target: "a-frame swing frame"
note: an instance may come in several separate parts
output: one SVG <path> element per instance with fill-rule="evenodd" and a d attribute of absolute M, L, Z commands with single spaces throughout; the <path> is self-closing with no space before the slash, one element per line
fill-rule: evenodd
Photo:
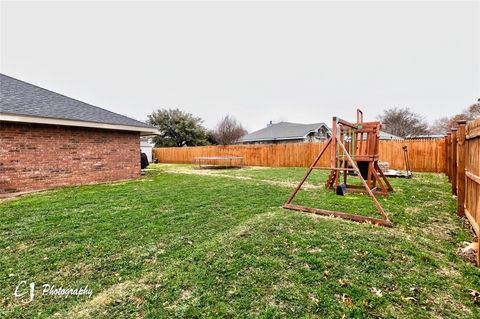
<path fill-rule="evenodd" d="M 390 227 L 394 226 L 386 213 L 376 198 L 374 193 L 384 195 L 388 195 L 388 191 L 394 191 L 378 164 L 378 145 L 381 123 L 379 122 L 363 122 L 363 113 L 357 109 L 357 123 L 353 124 L 338 118 L 334 117 L 332 123 L 332 134 L 325 144 L 320 152 L 310 165 L 305 174 L 287 201 L 283 208 L 327 216 L 332 216 L 359 222 L 370 223 Z M 313 208 L 291 204 L 294 198 L 308 177 L 314 169 L 318 169 L 331 170 L 326 185 L 327 188 L 336 188 L 339 184 L 339 173 L 343 171 L 344 181 L 344 185 L 348 192 L 362 192 L 368 194 L 374 203 L 381 218 L 376 218 L 335 211 Z M 331 146 L 330 163 L 330 167 L 316 167 L 317 164 L 325 153 L 329 146 Z M 348 185 L 347 180 L 348 172 L 353 172 L 357 175 L 362 185 Z M 362 173 L 359 168 L 358 163 L 360 161 L 366 170 Z M 381 191 L 377 192 L 377 182 L 380 187 Z M 365 174 L 367 177 L 367 182 L 364 178 Z M 355 160 L 351 157 L 355 155 Z"/>

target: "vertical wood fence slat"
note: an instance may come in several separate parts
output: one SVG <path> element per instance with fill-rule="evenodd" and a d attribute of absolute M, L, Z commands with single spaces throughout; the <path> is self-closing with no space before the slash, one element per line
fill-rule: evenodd
<path fill-rule="evenodd" d="M 457 177 L 456 181 L 457 199 L 457 213 L 460 217 L 465 215 L 464 209 L 465 193 L 465 145 L 466 133 L 465 129 L 466 121 L 459 121 L 458 123 L 459 125 L 457 133 L 457 156 L 456 160 L 457 164 Z"/>
<path fill-rule="evenodd" d="M 456 195 L 457 191 L 457 182 L 456 184 L 457 178 L 457 128 L 452 128 L 451 141 L 451 190 L 453 195 Z"/>
<path fill-rule="evenodd" d="M 446 137 L 446 143 L 445 147 L 446 153 L 446 174 L 448 178 L 449 182 L 451 182 L 451 170 L 450 155 L 451 149 L 450 151 L 451 145 L 451 132 L 449 132 Z"/>

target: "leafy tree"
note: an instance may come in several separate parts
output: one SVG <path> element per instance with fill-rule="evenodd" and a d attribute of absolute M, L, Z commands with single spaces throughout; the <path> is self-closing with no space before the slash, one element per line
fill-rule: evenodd
<path fill-rule="evenodd" d="M 209 144 L 213 145 L 217 145 L 218 143 L 217 144 L 216 138 L 215 131 L 211 129 L 210 129 L 208 130 L 207 131 L 207 140 Z"/>
<path fill-rule="evenodd" d="M 148 123 L 158 128 L 160 134 L 153 138 L 156 147 L 172 147 L 208 145 L 207 135 L 207 131 L 202 125 L 203 119 L 196 117 L 189 113 L 186 113 L 178 109 L 159 109 L 148 116 L 147 124 Z"/>
<path fill-rule="evenodd" d="M 217 143 L 223 145 L 228 145 L 237 142 L 240 138 L 248 133 L 244 128 L 241 123 L 238 122 L 233 116 L 227 115 L 218 123 L 216 128 L 214 132 L 214 138 Z"/>
<path fill-rule="evenodd" d="M 402 137 L 407 137 L 405 136 L 412 135 L 425 134 L 429 132 L 428 125 L 425 121 L 423 117 L 413 112 L 408 108 L 389 108 L 391 109 L 386 109 L 382 115 L 378 116 L 378 119 L 382 122 L 383 126 L 382 130 L 388 133 Z"/>

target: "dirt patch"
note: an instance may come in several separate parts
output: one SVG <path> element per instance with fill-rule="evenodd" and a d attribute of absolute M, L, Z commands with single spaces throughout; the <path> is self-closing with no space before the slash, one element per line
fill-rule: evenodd
<path fill-rule="evenodd" d="M 136 281 L 127 281 L 116 284 L 97 294 L 93 290 L 94 297 L 78 305 L 67 313 L 56 313 L 53 317 L 80 318 L 86 318 L 90 317 L 96 313 L 101 311 L 108 305 L 112 303 L 127 299 L 132 301 L 138 308 L 143 302 L 139 297 L 135 296 L 136 293 L 143 290 L 156 288 L 158 282 L 163 276 L 163 274 L 155 272 L 151 273 L 147 273 Z"/>
<path fill-rule="evenodd" d="M 196 170 L 188 168 L 178 167 L 173 167 L 168 169 L 167 173 L 172 173 L 192 175 L 209 176 L 220 177 L 234 179 L 252 181 L 268 184 L 274 186 L 289 188 L 293 188 L 298 185 L 298 181 L 275 181 L 271 180 L 257 179 L 249 177 L 241 176 L 235 176 L 222 174 L 215 171 L 201 170 Z M 302 185 L 302 189 L 318 189 L 324 186 L 310 184 L 307 182 Z M 248 168 L 251 169 L 266 169 L 262 167 L 258 167 L 256 168 Z"/>
<path fill-rule="evenodd" d="M 127 281 L 112 286 L 98 294 L 91 299 L 79 305 L 65 315 L 61 314 L 56 314 L 55 317 L 80 318 L 84 318 L 89 317 L 96 312 L 100 311 L 107 305 L 113 302 L 118 299 L 122 299 L 128 296 L 132 295 L 136 292 L 140 290 L 147 289 L 149 286 L 142 282 L 135 283 L 131 281 Z"/>
<path fill-rule="evenodd" d="M 257 214 L 252 217 L 241 223 L 235 227 L 219 235 L 212 240 L 213 245 L 217 245 L 219 243 L 223 243 L 232 242 L 236 239 L 249 233 L 252 226 L 256 225 L 263 220 L 268 219 L 274 216 L 276 214 L 273 212 L 265 212 L 267 213 Z"/>
<path fill-rule="evenodd" d="M 91 264 L 83 263 L 77 263 L 72 265 L 68 265 L 59 269 L 55 274 L 55 278 L 81 278 L 94 273 L 95 272 L 95 268 Z"/>
<path fill-rule="evenodd" d="M 464 260 L 465 260 L 473 264 L 476 264 L 477 256 L 477 252 L 479 248 L 480 250 L 479 243 L 477 242 L 463 242 L 457 251 L 457 255 Z"/>
<path fill-rule="evenodd" d="M 32 247 L 35 246 L 36 242 L 34 240 L 30 240 L 26 242 L 19 242 L 16 244 L 12 246 L 8 246 L 4 249 L 10 253 L 22 253 L 26 251 Z"/>
<path fill-rule="evenodd" d="M 190 289 L 185 289 L 183 290 L 182 290 L 178 299 L 171 303 L 165 303 L 163 304 L 166 309 L 173 309 L 176 311 L 181 311 L 185 309 L 188 305 L 196 302 L 198 298 L 193 298 L 194 291 Z"/>

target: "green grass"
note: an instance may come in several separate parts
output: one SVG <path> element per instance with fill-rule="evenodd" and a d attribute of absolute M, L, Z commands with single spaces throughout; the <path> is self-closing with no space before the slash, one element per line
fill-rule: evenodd
<path fill-rule="evenodd" d="M 391 179 L 396 192 L 386 198 L 379 199 L 395 225 L 393 229 L 285 210 L 281 207 L 304 172 L 304 168 L 250 168 L 239 170 L 192 170 L 188 165 L 152 165 L 159 171 L 149 172 L 139 180 L 92 186 L 70 187 L 26 196 L 0 204 L 0 318 L 89 317 L 93 318 L 234 317 L 261 318 L 301 317 L 334 318 L 348 317 L 363 318 L 477 318 L 480 312 L 469 291 L 480 287 L 480 270 L 455 256 L 460 243 L 471 238 L 462 221 L 454 215 L 455 207 L 445 176 L 437 174 L 416 174 L 413 180 Z M 326 172 L 316 172 L 306 189 L 301 191 L 297 203 L 375 216 L 375 208 L 366 195 L 337 196 L 321 187 L 326 177 Z M 42 297 L 40 286 L 45 283 L 71 288 L 92 287 L 94 296 Z M 36 296 L 32 304 L 25 304 L 26 298 L 14 298 L 13 293 L 20 280 L 37 283 Z"/>

